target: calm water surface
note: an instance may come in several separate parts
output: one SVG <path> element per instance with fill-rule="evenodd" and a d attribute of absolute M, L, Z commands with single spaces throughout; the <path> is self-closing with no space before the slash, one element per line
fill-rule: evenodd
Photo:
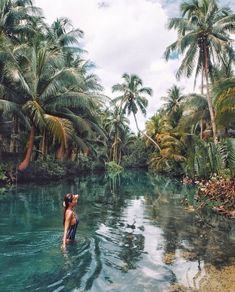
<path fill-rule="evenodd" d="M 186 187 L 168 178 L 152 176 L 144 172 L 126 172 L 115 178 L 110 178 L 104 175 L 96 176 L 90 176 L 73 181 L 40 186 L 35 184 L 24 186 L 20 186 L 10 191 L 0 193 L 0 291 L 110 291 L 114 292 L 121 291 L 167 291 L 170 286 L 178 283 L 189 288 L 198 289 L 200 281 L 206 273 L 205 266 L 210 265 L 220 268 L 231 263 L 234 258 L 235 236 L 235 222 L 210 213 L 190 212 L 190 207 L 187 211 L 181 202 L 187 199 L 189 203 L 196 191 L 192 188 Z M 62 218 L 63 210 L 62 205 L 63 195 L 68 192 L 81 193 L 80 205 L 76 207 L 80 220 L 76 243 L 68 247 L 67 252 L 62 252 L 60 248 L 63 230 L 62 225 Z"/>

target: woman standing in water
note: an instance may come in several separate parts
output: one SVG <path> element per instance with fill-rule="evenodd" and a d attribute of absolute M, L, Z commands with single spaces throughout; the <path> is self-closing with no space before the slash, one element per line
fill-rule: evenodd
<path fill-rule="evenodd" d="M 75 240 L 75 237 L 77 228 L 79 221 L 77 216 L 74 210 L 74 208 L 77 204 L 80 196 L 70 193 L 69 193 L 65 195 L 63 204 L 64 208 L 64 215 L 63 222 L 64 228 L 63 243 L 62 247 L 65 248 L 66 248 L 66 244 Z"/>

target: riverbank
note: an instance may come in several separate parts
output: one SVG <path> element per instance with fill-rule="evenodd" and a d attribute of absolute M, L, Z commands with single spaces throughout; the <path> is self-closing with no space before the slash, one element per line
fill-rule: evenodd
<path fill-rule="evenodd" d="M 78 162 L 68 161 L 56 161 L 52 159 L 33 161 L 25 171 L 21 172 L 16 170 L 16 166 L 12 165 L 7 168 L 0 168 L 0 187 L 4 187 L 8 185 L 14 185 L 15 183 L 46 182 L 56 181 L 64 179 L 71 179 L 75 178 L 79 175 L 80 176 L 88 175 L 92 173 L 99 173 L 105 171 L 105 165 L 101 164 L 93 163 L 89 157 L 83 157 L 83 159 Z M 197 210 L 202 208 L 208 205 L 214 211 L 220 214 L 227 216 L 231 218 L 235 218 L 235 179 L 226 179 L 218 176 L 214 176 L 209 180 L 196 180 L 185 176 L 182 180 L 182 184 L 193 184 L 197 186 L 197 192 L 194 198 L 197 206 Z M 192 210 L 194 209 L 191 205 L 190 206 Z"/>
<path fill-rule="evenodd" d="M 44 182 L 55 181 L 67 178 L 73 178 L 79 175 L 89 174 L 93 172 L 104 171 L 104 166 L 101 164 L 93 163 L 89 157 L 84 157 L 78 161 L 80 162 L 70 161 L 61 161 L 49 159 L 43 160 L 32 161 L 28 167 L 23 171 L 18 171 L 16 164 L 10 163 L 3 165 L 0 170 L 0 186 L 14 185 L 16 183 L 29 183 L 33 182 L 38 183 Z"/>
<path fill-rule="evenodd" d="M 235 218 L 235 179 L 219 177 L 220 176 L 214 176 L 209 180 L 204 179 L 202 180 L 195 180 L 188 177 L 184 177 L 182 181 L 183 184 L 193 184 L 198 187 L 197 192 L 194 198 L 197 205 L 197 210 L 201 209 L 204 207 L 208 206 L 217 213 L 227 216 L 231 218 Z"/>
<path fill-rule="evenodd" d="M 17 183 L 44 183 L 56 181 L 66 179 L 73 179 L 79 176 L 84 176 L 92 174 L 97 174 L 105 172 L 107 170 L 113 173 L 113 169 L 111 164 L 97 163 L 99 162 L 94 161 L 89 157 L 82 156 L 82 158 L 78 161 L 61 161 L 49 159 L 43 160 L 32 161 L 28 167 L 23 171 L 17 171 L 17 164 L 6 164 L 2 166 L 0 164 L 0 187 L 4 187 L 13 185 Z M 146 164 L 138 167 L 135 165 L 125 166 L 126 170 L 131 169 L 147 170 Z M 119 166 L 121 171 L 124 168 Z M 114 173 L 117 172 L 114 168 Z"/>
<path fill-rule="evenodd" d="M 203 182 L 199 184 L 199 187 L 197 195 L 199 200 L 204 201 L 208 204 L 211 203 L 215 203 L 215 204 L 212 208 L 214 211 L 232 218 L 235 218 L 235 179 L 225 179 L 221 177 L 213 177 L 212 179 L 207 182 Z"/>

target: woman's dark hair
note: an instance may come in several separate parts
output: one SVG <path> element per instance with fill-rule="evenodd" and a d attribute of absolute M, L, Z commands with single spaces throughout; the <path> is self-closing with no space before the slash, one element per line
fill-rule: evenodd
<path fill-rule="evenodd" d="M 69 205 L 69 203 L 71 203 L 73 199 L 73 194 L 71 193 L 69 193 L 64 196 L 64 200 L 63 204 L 64 208 L 63 225 L 64 225 L 65 221 L 65 214 L 67 209 Z"/>

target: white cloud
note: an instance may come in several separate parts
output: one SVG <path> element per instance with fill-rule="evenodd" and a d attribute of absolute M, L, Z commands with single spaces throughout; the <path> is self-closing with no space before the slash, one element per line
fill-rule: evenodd
<path fill-rule="evenodd" d="M 100 78 L 105 89 L 105 93 L 111 95 L 111 88 L 113 84 L 121 82 L 121 77 L 124 72 L 137 74 L 143 81 L 144 86 L 152 87 L 154 94 L 150 99 L 147 111 L 147 117 L 152 116 L 160 106 L 161 102 L 160 97 L 163 96 L 172 84 L 176 83 L 175 74 L 179 60 L 172 60 L 167 63 L 162 59 L 165 48 L 176 39 L 176 33 L 167 31 L 166 26 L 168 16 L 161 5 L 160 1 L 146 0 L 109 0 L 105 1 L 91 0 L 56 0 L 56 2 L 51 0 L 36 0 L 35 4 L 42 8 L 47 19 L 50 22 L 61 16 L 65 16 L 72 20 L 74 27 L 82 29 L 85 33 L 84 44 L 85 48 L 88 52 L 88 58 L 94 62 L 97 67 L 95 71 Z M 138 118 L 140 125 L 140 129 L 144 127 L 145 118 L 138 114 Z M 135 126 L 131 118 L 131 128 L 135 131 Z"/>

